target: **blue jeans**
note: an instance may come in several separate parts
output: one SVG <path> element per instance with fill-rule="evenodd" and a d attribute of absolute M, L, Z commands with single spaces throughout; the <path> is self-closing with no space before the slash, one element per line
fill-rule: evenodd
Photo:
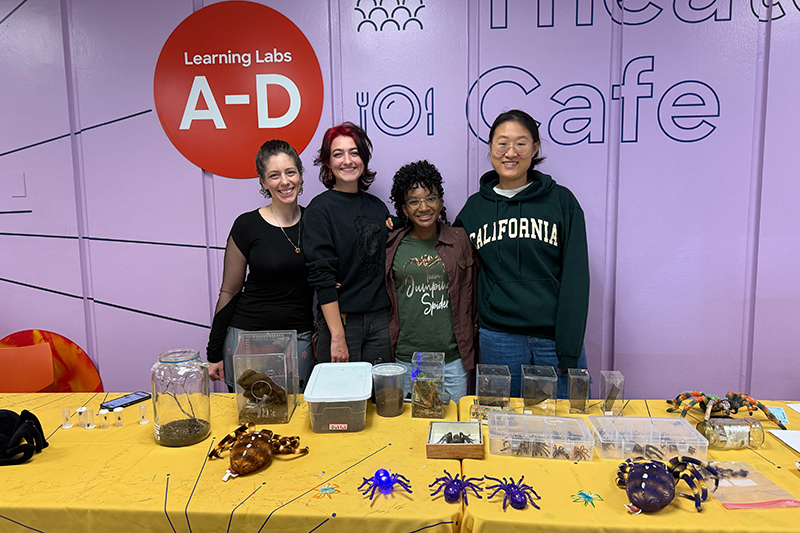
<path fill-rule="evenodd" d="M 297 334 L 298 365 L 299 381 L 299 393 L 303 393 L 307 382 L 314 366 L 314 356 L 311 344 L 313 331 L 310 331 Z M 233 360 L 233 356 L 238 345 L 238 334 L 244 330 L 229 326 L 223 346 L 223 366 L 225 381 L 230 393 L 235 391 L 235 382 Z"/>
<path fill-rule="evenodd" d="M 511 397 L 520 397 L 521 385 L 521 365 L 553 366 L 557 371 L 558 382 L 557 387 L 557 398 L 562 399 L 569 399 L 569 377 L 568 372 L 558 372 L 559 361 L 556 353 L 554 340 L 517 334 L 505 333 L 480 328 L 479 335 L 481 354 L 481 364 L 508 365 L 511 375 Z M 577 364 L 578 368 L 587 369 L 587 361 L 584 345 Z"/>
<path fill-rule="evenodd" d="M 465 370 L 461 359 L 460 358 L 445 364 L 444 371 L 444 391 L 450 394 L 450 399 L 457 404 L 461 397 L 465 396 L 467 393 L 468 371 Z M 404 387 L 405 396 L 411 394 L 412 383 L 411 376 L 412 368 L 412 364 L 397 360 L 396 362 L 406 367 Z"/>

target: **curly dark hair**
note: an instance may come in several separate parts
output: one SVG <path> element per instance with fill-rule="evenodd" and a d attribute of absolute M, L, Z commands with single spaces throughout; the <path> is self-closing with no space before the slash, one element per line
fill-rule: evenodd
<path fill-rule="evenodd" d="M 421 186 L 432 192 L 436 192 L 443 200 L 444 193 L 442 176 L 436 167 L 425 159 L 402 166 L 394 175 L 390 198 L 395 207 L 398 217 L 402 219 L 405 226 L 408 226 L 410 222 L 403 209 L 408 191 Z M 439 218 L 442 223 L 449 225 L 446 215 L 446 210 L 443 203 Z"/>
<path fill-rule="evenodd" d="M 331 146 L 334 139 L 340 136 L 347 136 L 354 140 L 359 155 L 364 165 L 364 172 L 358 180 L 359 191 L 367 191 L 375 178 L 376 172 L 369 169 L 368 165 L 371 157 L 372 143 L 363 129 L 351 122 L 345 122 L 340 125 L 329 128 L 323 136 L 322 145 L 313 164 L 320 167 L 319 179 L 327 189 L 332 189 L 335 185 L 335 178 L 332 174 L 330 166 Z"/>

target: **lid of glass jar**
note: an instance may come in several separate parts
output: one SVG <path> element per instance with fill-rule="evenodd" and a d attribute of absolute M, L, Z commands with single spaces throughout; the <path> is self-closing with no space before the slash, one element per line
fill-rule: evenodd
<path fill-rule="evenodd" d="M 166 351 L 159 355 L 159 362 L 170 364 L 174 364 L 187 362 L 199 359 L 199 351 L 194 349 L 174 349 Z"/>

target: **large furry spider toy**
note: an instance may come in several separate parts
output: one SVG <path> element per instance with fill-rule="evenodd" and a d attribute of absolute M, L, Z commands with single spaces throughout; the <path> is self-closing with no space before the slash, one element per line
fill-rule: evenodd
<path fill-rule="evenodd" d="M 25 409 L 19 414 L 9 410 L 0 410 L 0 465 L 12 465 L 24 463 L 32 457 L 34 453 L 38 453 L 49 445 L 45 439 L 41 425 L 36 416 Z"/>
<path fill-rule="evenodd" d="M 713 413 L 723 413 L 727 416 L 738 413 L 738 409 L 746 407 L 751 417 L 754 411 L 760 409 L 769 420 L 777 424 L 783 430 L 787 429 L 769 409 L 759 401 L 746 394 L 729 391 L 722 399 L 700 391 L 691 391 L 680 394 L 673 400 L 666 400 L 673 405 L 666 412 L 675 412 L 681 409 L 681 417 L 685 417 L 688 411 L 697 404 L 705 413 L 705 419 L 708 420 Z"/>

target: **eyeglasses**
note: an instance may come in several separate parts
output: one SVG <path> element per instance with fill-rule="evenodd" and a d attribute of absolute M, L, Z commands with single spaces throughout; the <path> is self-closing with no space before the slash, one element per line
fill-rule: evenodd
<path fill-rule="evenodd" d="M 430 195 L 422 200 L 415 198 L 410 198 L 405 201 L 405 205 L 410 209 L 418 209 L 423 201 L 430 207 L 432 208 L 436 206 L 440 199 L 439 195 Z"/>
<path fill-rule="evenodd" d="M 518 156 L 524 157 L 529 154 L 533 147 L 533 143 L 526 140 L 521 140 L 514 143 L 507 141 L 499 141 L 493 142 L 494 152 L 498 156 L 504 156 L 512 147 Z"/>

